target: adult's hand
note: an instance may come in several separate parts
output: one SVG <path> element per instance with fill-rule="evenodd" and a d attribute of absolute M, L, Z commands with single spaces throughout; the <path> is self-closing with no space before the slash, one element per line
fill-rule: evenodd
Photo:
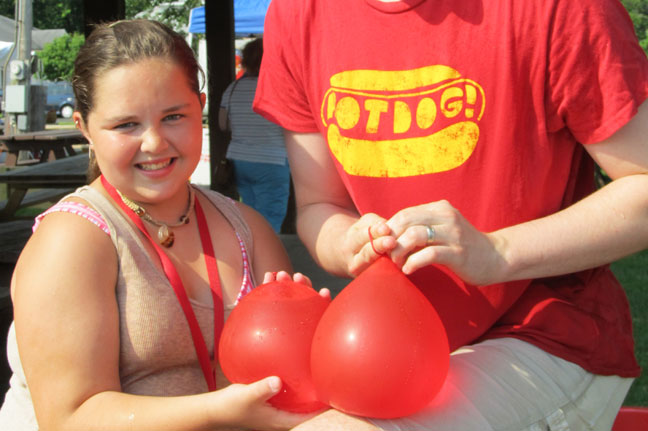
<path fill-rule="evenodd" d="M 355 223 L 350 226 L 345 235 L 343 241 L 342 246 L 340 251 L 346 255 L 347 269 L 348 273 L 353 276 L 357 276 L 380 256 L 384 254 L 388 254 L 397 246 L 396 237 L 392 235 L 392 230 L 387 224 L 385 219 L 373 213 L 368 213 L 359 218 Z"/>
<path fill-rule="evenodd" d="M 448 267 L 463 280 L 471 284 L 484 285 L 498 281 L 499 274 L 504 264 L 504 259 L 499 249 L 501 245 L 494 234 L 483 233 L 470 224 L 461 213 L 447 201 L 438 201 L 404 209 L 395 214 L 387 223 L 393 234 L 397 238 L 395 247 L 390 254 L 393 261 L 400 266 L 405 274 L 410 274 L 430 264 L 440 264 Z"/>

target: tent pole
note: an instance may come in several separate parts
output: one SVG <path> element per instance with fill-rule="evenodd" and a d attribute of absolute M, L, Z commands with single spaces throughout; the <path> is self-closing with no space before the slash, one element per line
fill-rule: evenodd
<path fill-rule="evenodd" d="M 205 1 L 205 20 L 207 47 L 208 90 L 209 106 L 208 118 L 210 142 L 211 178 L 211 188 L 232 197 L 236 194 L 235 190 L 220 190 L 216 188 L 215 175 L 215 164 L 224 156 L 227 140 L 226 134 L 220 131 L 218 124 L 218 113 L 222 94 L 235 77 L 234 30 L 234 0 Z"/>

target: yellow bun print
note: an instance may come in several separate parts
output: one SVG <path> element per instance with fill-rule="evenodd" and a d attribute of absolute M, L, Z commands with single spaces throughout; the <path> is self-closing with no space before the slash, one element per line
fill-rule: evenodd
<path fill-rule="evenodd" d="M 416 69 L 397 71 L 359 70 L 343 71 L 331 77 L 330 82 L 331 86 L 324 96 L 321 111 L 321 119 L 327 130 L 327 139 L 333 154 L 348 174 L 367 177 L 404 177 L 448 171 L 462 165 L 474 151 L 480 135 L 479 122 L 483 116 L 485 101 L 483 89 L 476 82 L 463 78 L 455 69 L 442 65 L 433 65 Z"/>

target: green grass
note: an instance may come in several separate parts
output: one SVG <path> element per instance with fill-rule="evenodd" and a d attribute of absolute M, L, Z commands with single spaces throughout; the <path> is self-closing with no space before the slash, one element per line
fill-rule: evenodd
<path fill-rule="evenodd" d="M 41 204 L 22 208 L 16 211 L 14 218 L 26 218 L 30 219 L 34 218 L 46 210 L 54 204 L 52 203 L 43 203 Z"/>
<path fill-rule="evenodd" d="M 624 403 L 625 405 L 640 406 L 648 406 L 648 374 L 644 374 L 648 371 L 648 249 L 611 264 L 612 269 L 626 291 L 630 304 L 633 321 L 633 332 L 635 340 L 635 352 L 643 373 L 634 383 Z"/>

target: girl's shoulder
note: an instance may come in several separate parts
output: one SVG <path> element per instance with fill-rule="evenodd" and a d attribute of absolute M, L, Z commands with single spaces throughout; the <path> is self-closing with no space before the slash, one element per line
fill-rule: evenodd
<path fill-rule="evenodd" d="M 115 255 L 114 247 L 110 237 L 110 228 L 105 219 L 89 200 L 83 198 L 89 194 L 83 192 L 89 187 L 84 187 L 65 197 L 40 215 L 36 217 L 31 236 L 21 254 L 19 261 L 35 261 L 30 264 L 43 269 L 46 264 L 52 268 L 59 268 L 63 271 L 67 268 L 78 268 L 79 263 L 91 264 L 94 258 L 98 264 L 109 255 Z"/>
<path fill-rule="evenodd" d="M 54 211 L 41 219 L 19 256 L 14 274 L 22 289 L 38 292 L 37 286 L 49 286 L 53 288 L 64 285 L 69 285 L 71 280 L 111 280 L 117 275 L 117 254 L 109 235 L 88 219 L 68 211 Z M 76 211 L 79 208 L 75 205 L 71 207 Z"/>

